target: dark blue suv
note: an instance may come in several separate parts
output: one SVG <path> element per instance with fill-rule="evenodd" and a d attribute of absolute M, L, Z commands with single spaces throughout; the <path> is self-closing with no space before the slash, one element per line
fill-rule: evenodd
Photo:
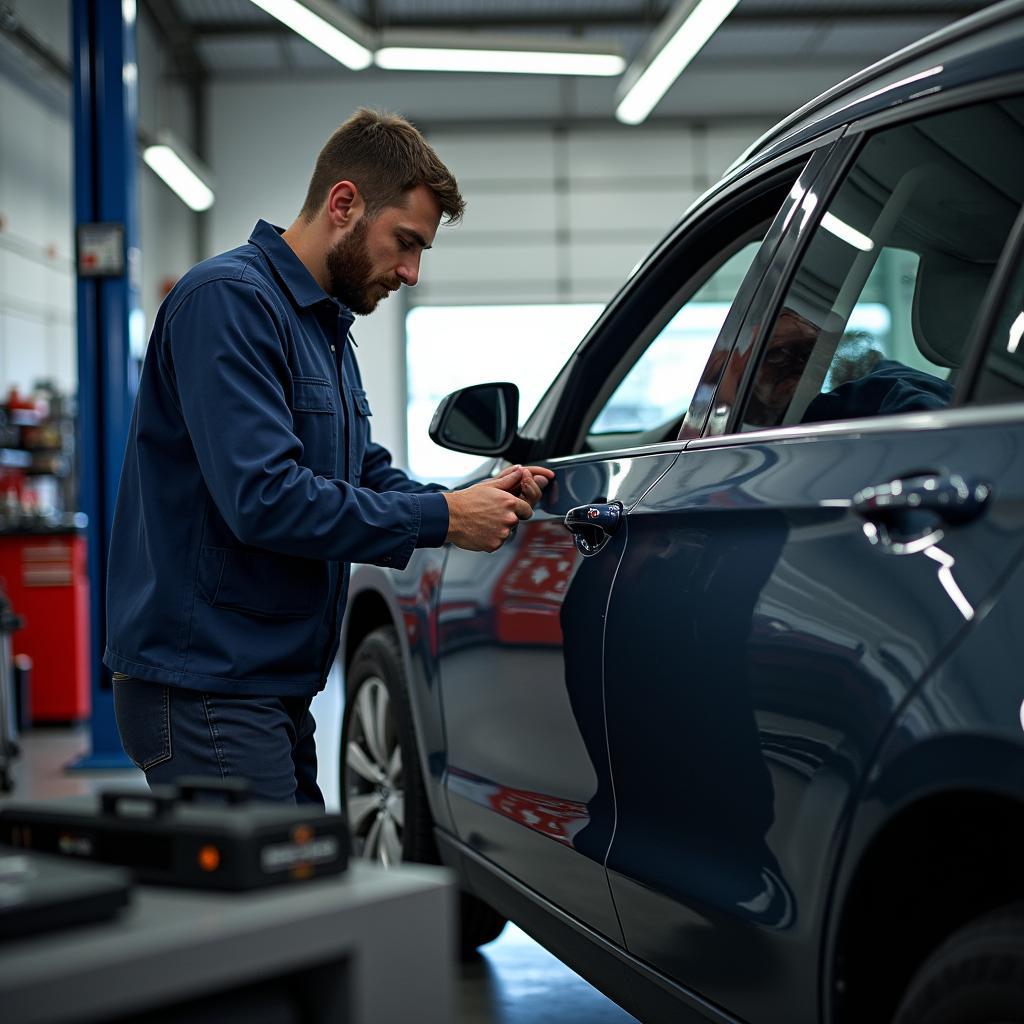
<path fill-rule="evenodd" d="M 383 862 L 443 859 L 463 881 L 463 948 L 492 939 L 509 917 L 642 1020 L 808 1024 L 1005 1024 L 1024 1022 L 1024 638 L 1024 415 L 1024 5 L 1016 0 L 989 8 L 847 80 L 779 125 L 690 210 L 611 302 L 525 424 L 517 428 L 514 387 L 484 384 L 446 399 L 432 430 L 445 445 L 491 457 L 480 473 L 540 459 L 557 473 L 536 513 L 496 555 L 422 550 L 403 574 L 362 565 L 354 574 L 343 645 L 347 682 L 342 789 L 358 853 Z M 712 332 L 687 328 L 713 307 L 719 311 Z"/>

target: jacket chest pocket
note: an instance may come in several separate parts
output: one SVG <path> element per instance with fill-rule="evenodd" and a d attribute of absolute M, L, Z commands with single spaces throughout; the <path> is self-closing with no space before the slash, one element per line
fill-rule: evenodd
<path fill-rule="evenodd" d="M 338 422 L 337 402 L 333 386 L 329 381 L 317 378 L 294 377 L 293 382 L 293 399 L 292 406 L 294 431 L 304 447 L 298 463 L 309 468 L 314 474 L 330 478 L 336 477 Z"/>
<path fill-rule="evenodd" d="M 352 428 L 353 432 L 352 444 L 353 450 L 353 483 L 358 484 L 360 480 L 363 460 L 369 440 L 369 418 L 372 414 L 365 390 L 353 387 L 349 389 L 355 414 Z"/>

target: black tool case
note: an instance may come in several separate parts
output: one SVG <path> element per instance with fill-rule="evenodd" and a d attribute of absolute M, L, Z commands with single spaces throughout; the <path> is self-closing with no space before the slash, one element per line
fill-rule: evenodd
<path fill-rule="evenodd" d="M 344 818 L 317 808 L 250 801 L 243 785 L 230 780 L 180 779 L 176 787 L 154 787 L 153 791 L 119 790 L 91 796 L 27 803 L 11 802 L 0 807 L 0 843 L 41 852 L 56 853 L 128 867 L 142 882 L 224 890 L 242 890 L 300 881 L 342 872 L 348 864 L 348 836 Z"/>

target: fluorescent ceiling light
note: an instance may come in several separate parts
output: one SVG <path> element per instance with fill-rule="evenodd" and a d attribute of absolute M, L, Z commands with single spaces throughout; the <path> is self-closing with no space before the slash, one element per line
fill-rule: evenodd
<path fill-rule="evenodd" d="M 553 45 L 550 39 L 528 39 L 470 34 L 459 35 L 421 32 L 414 35 L 385 33 L 374 59 L 379 67 L 390 70 L 403 70 L 595 76 L 613 76 L 621 74 L 625 66 L 623 57 L 612 49 L 567 40 Z"/>
<path fill-rule="evenodd" d="M 874 247 L 874 243 L 870 238 L 827 211 L 822 217 L 821 226 L 827 231 L 848 244 L 864 252 L 870 252 Z"/>
<path fill-rule="evenodd" d="M 385 47 L 377 52 L 375 59 L 379 67 L 391 70 L 407 70 L 595 76 L 616 76 L 624 70 L 625 62 L 621 56 L 613 54 L 577 54 L 552 51 L 539 52 L 401 47 Z"/>
<path fill-rule="evenodd" d="M 201 212 L 210 208 L 214 201 L 214 193 L 208 183 L 209 175 L 194 157 L 187 153 L 184 146 L 169 136 L 161 135 L 157 143 L 146 147 L 143 152 L 143 160 L 193 211 Z"/>
<path fill-rule="evenodd" d="M 357 22 L 333 5 L 317 0 L 250 0 L 257 6 L 287 26 L 340 63 L 354 70 L 366 69 L 372 62 L 372 51 L 359 40 L 364 35 Z"/>
<path fill-rule="evenodd" d="M 682 0 L 668 14 L 642 55 L 629 69 L 620 88 L 616 116 L 620 122 L 638 124 L 644 121 L 666 92 L 732 11 L 740 0 Z"/>

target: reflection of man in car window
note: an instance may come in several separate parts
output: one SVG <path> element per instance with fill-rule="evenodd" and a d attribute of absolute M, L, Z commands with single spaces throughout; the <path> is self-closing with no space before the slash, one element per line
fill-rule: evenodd
<path fill-rule="evenodd" d="M 895 360 L 881 358 L 865 373 L 815 397 L 798 420 L 791 416 L 791 422 L 807 423 L 835 421 L 870 416 L 932 410 L 947 407 L 952 399 L 953 385 L 923 371 L 909 367 Z M 812 322 L 788 307 L 784 307 L 778 316 L 753 385 L 745 417 L 745 423 L 751 426 L 770 427 L 782 424 L 819 336 L 819 330 Z"/>
<path fill-rule="evenodd" d="M 800 422 L 819 422 L 848 419 L 872 415 L 882 415 L 941 409 L 950 405 L 953 393 L 953 385 L 932 375 L 889 359 L 882 359 L 865 375 L 840 385 L 830 392 L 818 395 L 809 405 Z"/>
<path fill-rule="evenodd" d="M 744 420 L 749 426 L 770 427 L 779 425 L 789 406 L 818 336 L 818 330 L 815 325 L 786 306 L 778 316 L 753 385 Z"/>

